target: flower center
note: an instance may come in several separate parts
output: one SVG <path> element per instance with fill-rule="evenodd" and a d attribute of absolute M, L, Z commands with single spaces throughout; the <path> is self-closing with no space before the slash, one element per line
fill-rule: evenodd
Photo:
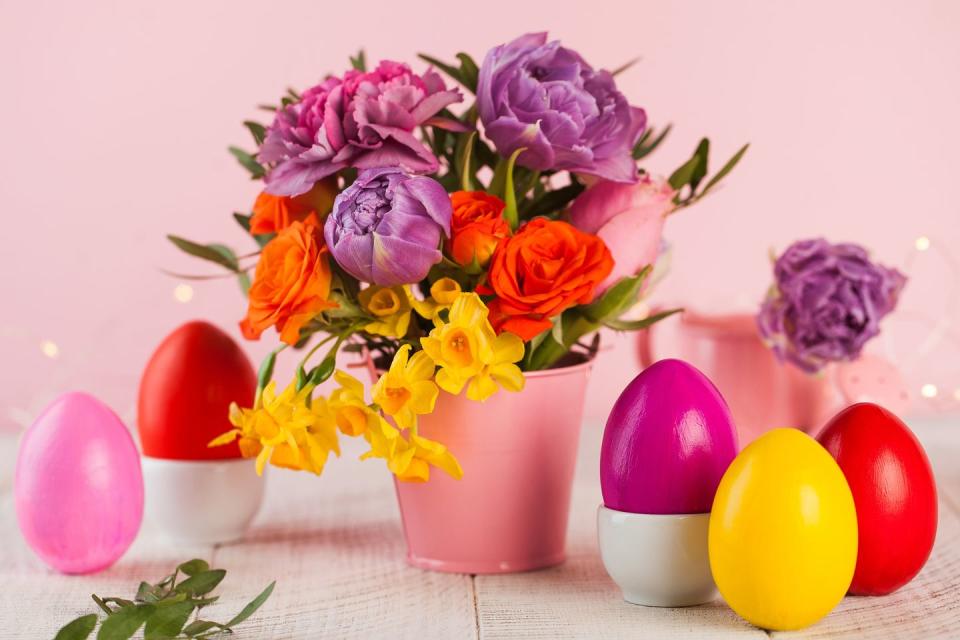
<path fill-rule="evenodd" d="M 442 357 L 456 367 L 465 367 L 469 365 L 473 362 L 473 356 L 469 336 L 462 330 L 456 329 L 444 340 Z"/>
<path fill-rule="evenodd" d="M 382 407 L 386 413 L 391 414 L 397 413 L 407 402 L 411 395 L 410 391 L 404 387 L 387 387 L 385 391 L 385 396 L 382 402 Z"/>
<path fill-rule="evenodd" d="M 361 191 L 355 198 L 349 219 L 344 221 L 344 226 L 352 229 L 357 235 L 365 235 L 374 231 L 385 214 L 390 211 L 391 205 L 390 199 L 387 195 L 387 183 L 383 179 L 372 183 Z"/>
<path fill-rule="evenodd" d="M 396 293 L 390 289 L 383 289 L 375 294 L 370 301 L 369 307 L 369 311 L 376 316 L 381 317 L 388 316 L 397 313 L 400 309 L 400 300 Z"/>

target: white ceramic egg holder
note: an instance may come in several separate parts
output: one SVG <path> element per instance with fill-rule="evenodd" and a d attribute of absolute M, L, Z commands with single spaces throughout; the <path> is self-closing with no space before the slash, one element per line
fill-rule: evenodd
<path fill-rule="evenodd" d="M 635 604 L 658 607 L 683 607 L 707 603 L 715 598 L 717 591 L 711 572 L 708 554 L 708 529 L 710 513 L 669 515 L 628 513 L 614 510 L 601 505 L 598 510 L 598 537 L 602 561 L 608 573 L 620 588 L 626 601 Z"/>
<path fill-rule="evenodd" d="M 203 545 L 230 542 L 242 538 L 260 508 L 263 498 L 264 480 L 255 473 L 253 459 L 195 460 L 173 460 L 141 456 L 145 495 L 145 513 L 148 526 L 175 543 L 193 545 Z"/>

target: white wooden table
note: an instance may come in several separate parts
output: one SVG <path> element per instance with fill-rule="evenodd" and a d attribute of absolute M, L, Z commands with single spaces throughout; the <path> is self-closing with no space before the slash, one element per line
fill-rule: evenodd
<path fill-rule="evenodd" d="M 141 578 L 158 579 L 181 561 L 197 556 L 228 570 L 220 603 L 204 611 L 207 618 L 229 618 L 274 578 L 278 584 L 273 596 L 254 618 L 239 627 L 237 638 L 412 638 L 418 640 L 449 638 L 762 638 L 769 634 L 741 620 L 720 600 L 708 605 L 683 609 L 646 608 L 625 603 L 601 566 L 595 541 L 595 510 L 600 500 L 598 467 L 601 427 L 589 424 L 584 429 L 570 524 L 567 562 L 557 568 L 523 574 L 475 577 L 426 572 L 405 566 L 402 534 L 391 479 L 378 462 L 357 462 L 360 447 L 345 450 L 343 458 L 332 461 L 324 478 L 275 470 L 270 474 L 265 505 L 245 542 L 214 547 L 176 548 L 164 543 L 148 526 L 118 564 L 99 575 L 72 577 L 52 573 L 31 554 L 18 532 L 10 489 L 17 438 L 9 434 L 0 437 L 0 639 L 51 638 L 60 625 L 80 614 L 94 611 L 90 593 L 127 596 Z M 896 593 L 884 598 L 847 597 L 826 619 L 803 631 L 769 635 L 797 638 L 913 638 L 960 637 L 960 419 L 913 424 L 934 463 L 940 490 L 940 525 L 933 555 L 919 577 Z"/>

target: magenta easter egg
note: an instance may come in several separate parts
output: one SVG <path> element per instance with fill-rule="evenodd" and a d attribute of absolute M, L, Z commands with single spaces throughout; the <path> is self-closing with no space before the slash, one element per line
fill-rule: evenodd
<path fill-rule="evenodd" d="M 138 453 L 128 430 L 109 408 L 88 394 L 74 392 L 62 395 L 47 408 L 24 434 L 19 448 L 14 481 L 15 506 L 20 528 L 28 544 L 45 563 L 64 573 L 79 574 L 96 572 L 112 565 L 130 546 L 140 527 L 143 511 L 143 483 Z"/>
<path fill-rule="evenodd" d="M 600 463 L 601 485 L 605 507 L 619 511 L 646 514 L 688 514 L 709 512 L 719 481 L 737 453 L 736 430 L 729 410 L 722 396 L 709 379 L 693 366 L 680 360 L 667 359 L 655 363 L 639 374 L 622 392 L 610 413 L 604 432 Z"/>

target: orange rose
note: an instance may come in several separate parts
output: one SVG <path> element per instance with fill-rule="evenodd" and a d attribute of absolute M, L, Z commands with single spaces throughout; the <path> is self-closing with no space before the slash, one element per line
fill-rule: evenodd
<path fill-rule="evenodd" d="M 263 248 L 249 293 L 249 306 L 247 316 L 239 325 L 246 339 L 258 339 L 266 328 L 275 325 L 282 341 L 292 345 L 298 341 L 301 327 L 320 312 L 338 306 L 328 298 L 331 284 L 331 271 L 319 223 L 314 214 L 303 221 L 295 221 L 284 229 Z"/>
<path fill-rule="evenodd" d="M 510 227 L 502 215 L 505 204 L 501 199 L 481 191 L 458 191 L 451 194 L 453 213 L 451 223 L 452 237 L 450 251 L 452 257 L 458 264 L 466 266 L 472 263 L 475 256 L 481 267 L 486 265 L 501 239 L 510 236 Z"/>
<path fill-rule="evenodd" d="M 537 218 L 524 225 L 514 236 L 503 241 L 494 254 L 483 293 L 492 293 L 497 296 L 489 305 L 490 319 L 497 332 L 510 331 L 527 341 L 552 326 L 550 319 L 573 305 L 587 303 L 593 299 L 595 287 L 611 273 L 614 262 L 604 242 L 596 236 L 581 231 L 566 222 Z"/>
<path fill-rule="evenodd" d="M 305 221 L 312 212 L 320 218 L 329 213 L 337 193 L 336 178 L 329 178 L 318 182 L 307 192 L 294 197 L 278 196 L 263 191 L 258 196 L 254 204 L 252 216 L 250 220 L 250 232 L 258 235 L 276 233 L 286 228 L 296 221 Z"/>

